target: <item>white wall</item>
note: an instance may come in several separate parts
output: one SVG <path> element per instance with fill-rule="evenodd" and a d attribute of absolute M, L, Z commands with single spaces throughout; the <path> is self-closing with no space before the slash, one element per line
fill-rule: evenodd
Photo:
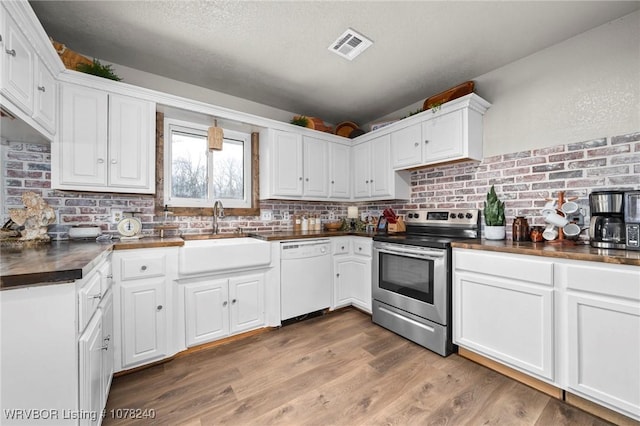
<path fill-rule="evenodd" d="M 505 66 L 473 79 L 476 83 L 475 92 L 493 104 L 486 114 L 484 121 L 484 157 L 593 139 L 611 135 L 619 135 L 640 131 L 640 10 Z M 380 122 L 405 116 L 411 111 L 421 108 L 423 100 L 374 121 Z"/>
<path fill-rule="evenodd" d="M 255 115 L 288 123 L 296 114 L 245 99 L 233 96 L 194 85 L 138 70 L 121 65 L 113 64 L 113 69 L 117 75 L 123 79 L 123 82 L 141 87 L 205 102 L 210 104 L 227 108 Z"/>

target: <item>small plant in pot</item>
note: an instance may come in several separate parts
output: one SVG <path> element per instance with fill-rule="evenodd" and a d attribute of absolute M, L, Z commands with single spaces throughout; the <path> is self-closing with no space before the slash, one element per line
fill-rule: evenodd
<path fill-rule="evenodd" d="M 506 231 L 504 209 L 504 202 L 499 200 L 493 184 L 487 194 L 487 198 L 484 205 L 484 211 L 483 209 L 485 224 L 485 238 L 491 240 L 501 240 L 505 239 Z"/>

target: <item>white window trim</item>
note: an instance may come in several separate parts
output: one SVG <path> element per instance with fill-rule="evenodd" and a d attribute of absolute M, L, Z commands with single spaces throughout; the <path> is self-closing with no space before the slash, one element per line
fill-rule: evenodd
<path fill-rule="evenodd" d="M 170 207 L 212 208 L 214 203 L 218 199 L 213 197 L 213 187 L 211 183 L 213 180 L 213 157 L 209 151 L 206 152 L 207 158 L 207 170 L 208 192 L 206 200 L 199 200 L 180 198 L 171 198 L 171 178 L 172 174 L 171 151 L 172 147 L 171 140 L 171 132 L 172 128 L 179 128 L 184 131 L 189 132 L 189 131 L 206 136 L 209 126 L 187 121 L 165 118 L 164 123 L 164 183 L 163 188 L 165 204 Z M 250 134 L 227 129 L 223 129 L 224 138 L 242 141 L 244 145 L 244 199 L 242 200 L 221 198 L 220 200 L 223 204 L 225 208 L 252 208 L 252 147 Z"/>

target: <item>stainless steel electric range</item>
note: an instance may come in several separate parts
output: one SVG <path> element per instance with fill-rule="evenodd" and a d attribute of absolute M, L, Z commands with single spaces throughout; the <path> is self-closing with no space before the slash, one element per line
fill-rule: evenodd
<path fill-rule="evenodd" d="M 443 356 L 447 356 L 452 352 L 451 299 L 452 278 L 451 257 L 451 241 L 466 239 L 476 239 L 480 237 L 480 214 L 478 209 L 433 209 L 408 211 L 405 216 L 406 233 L 385 235 L 376 235 L 373 239 L 373 261 L 372 298 L 373 322 L 382 326 Z"/>

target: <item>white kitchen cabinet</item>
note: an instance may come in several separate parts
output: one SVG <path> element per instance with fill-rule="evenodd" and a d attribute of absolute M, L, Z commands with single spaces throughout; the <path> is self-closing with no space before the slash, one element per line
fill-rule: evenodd
<path fill-rule="evenodd" d="M 178 258 L 177 247 L 124 250 L 115 250 L 113 258 L 114 294 L 114 331 L 113 335 L 115 371 L 120 371 L 160 360 L 177 352 L 173 343 L 173 329 L 171 325 L 175 322 L 173 304 L 174 297 L 173 283 L 177 276 L 177 268 Z"/>
<path fill-rule="evenodd" d="M 303 149 L 301 136 L 298 134 L 280 131 L 274 131 L 271 143 L 271 152 L 272 162 L 269 166 L 260 168 L 267 173 L 271 173 L 273 177 L 272 184 L 273 182 L 272 194 L 278 196 L 302 196 L 303 190 Z"/>
<path fill-rule="evenodd" d="M 349 199 L 351 196 L 350 174 L 351 176 L 351 146 L 335 143 L 329 144 L 329 172 L 330 178 L 329 197 L 332 199 Z"/>
<path fill-rule="evenodd" d="M 391 133 L 391 150 L 392 166 L 395 170 L 419 165 L 422 163 L 423 140 L 422 135 L 422 123 L 415 123 L 415 124 L 396 130 Z"/>
<path fill-rule="evenodd" d="M 40 58 L 36 56 L 35 65 L 35 79 L 36 83 L 35 87 L 33 119 L 52 134 L 56 133 L 57 112 L 58 104 L 58 84 L 52 73 L 48 69 Z"/>
<path fill-rule="evenodd" d="M 326 198 L 329 194 L 329 172 L 328 161 L 329 143 L 325 140 L 303 136 L 303 170 L 304 174 L 303 189 L 303 196 L 318 198 Z"/>
<path fill-rule="evenodd" d="M 530 256 L 503 254 L 492 254 L 481 251 L 454 249 L 453 310 L 453 341 L 460 346 L 552 383 L 555 379 L 554 307 L 553 262 Z"/>
<path fill-rule="evenodd" d="M 568 391 L 617 411 L 640 422 L 640 274 L 635 266 L 601 264 L 590 262 L 562 261 L 557 264 L 556 284 L 567 292 L 566 303 L 562 310 L 565 316 L 566 330 L 561 330 L 567 342 Z"/>
<path fill-rule="evenodd" d="M 391 166 L 390 149 L 391 136 L 386 134 L 364 142 L 353 147 L 352 155 L 353 183 L 353 199 L 379 200 L 386 199 L 409 199 L 410 193 L 410 179 L 408 171 L 394 172 Z"/>
<path fill-rule="evenodd" d="M 479 160 L 483 159 L 482 128 L 483 116 L 490 104 L 475 94 L 471 94 L 446 103 L 436 110 L 429 110 L 411 117 L 391 126 L 386 130 L 391 133 L 392 142 L 391 147 L 392 167 L 397 170 L 419 167 L 434 164 L 470 159 Z"/>
<path fill-rule="evenodd" d="M 334 296 L 333 309 L 353 305 L 371 314 L 371 253 L 372 243 L 370 239 L 358 237 L 338 237 L 333 239 Z"/>
<path fill-rule="evenodd" d="M 106 406 L 109 392 L 111 385 L 114 372 L 114 338 L 113 329 L 114 325 L 113 310 L 113 292 L 109 291 L 104 298 L 100 308 L 102 319 L 102 346 L 101 350 L 102 354 L 102 364 L 101 379 L 102 389 L 101 394 L 103 399 L 102 403 L 102 407 Z"/>
<path fill-rule="evenodd" d="M 205 277 L 184 284 L 184 304 L 186 335 L 186 346 L 189 347 L 205 343 L 245 331 L 258 328 L 264 325 L 264 313 L 265 309 L 264 298 L 265 274 L 261 273 L 240 274 L 225 278 Z"/>
<path fill-rule="evenodd" d="M 110 280 L 109 266 L 111 262 L 109 252 L 104 252 L 91 262 L 96 265 L 84 274 L 83 278 L 72 282 L 52 283 L 42 283 L 31 286 L 0 291 L 0 321 L 3 325 L 2 334 L 2 361 L 0 365 L 1 388 L 0 411 L 7 409 L 28 409 L 59 413 L 59 417 L 46 424 L 77 425 L 79 421 L 70 417 L 63 418 L 62 413 L 90 412 L 94 408 L 98 414 L 102 412 L 106 398 L 104 384 L 112 379 L 104 368 L 109 360 L 107 351 L 102 349 L 110 326 L 110 293 L 109 288 L 90 313 L 85 327 L 78 329 L 79 319 L 78 307 L 82 299 L 80 292 L 85 286 L 95 284 L 95 277 L 105 273 L 104 280 Z M 11 422 L 3 417 L 3 424 L 33 424 L 33 418 Z"/>
<path fill-rule="evenodd" d="M 103 348 L 102 312 L 98 310 L 79 339 L 79 367 L 80 371 L 79 400 L 80 408 L 83 412 L 92 413 L 101 413 L 103 407 L 102 402 L 107 400 L 103 395 L 103 373 L 102 368 Z M 100 416 L 93 421 L 88 417 L 81 420 L 80 424 L 87 425 L 95 425 L 99 424 Z"/>
<path fill-rule="evenodd" d="M 369 142 L 365 142 L 355 146 L 352 149 L 353 177 L 353 197 L 357 199 L 370 197 L 370 185 L 369 183 L 371 171 L 371 146 Z"/>
<path fill-rule="evenodd" d="M 36 54 L 28 39 L 23 33 L 13 18 L 8 13 L 4 13 L 4 18 L 2 40 L 2 75 L 1 79 L 2 85 L 2 93 L 13 103 L 28 115 L 32 115 L 34 102 L 34 67 Z"/>
<path fill-rule="evenodd" d="M 54 144 L 52 151 L 52 183 L 55 188 L 62 189 L 136 193 L 155 193 L 155 103 L 126 96 L 111 94 L 102 90 L 67 83 L 62 86 L 61 128 L 58 143 Z"/>
<path fill-rule="evenodd" d="M 122 283 L 120 291 L 122 302 L 122 353 L 123 367 L 132 367 L 164 358 L 167 354 L 167 318 L 165 305 L 166 291 L 166 284 L 164 278 L 156 278 Z"/>

